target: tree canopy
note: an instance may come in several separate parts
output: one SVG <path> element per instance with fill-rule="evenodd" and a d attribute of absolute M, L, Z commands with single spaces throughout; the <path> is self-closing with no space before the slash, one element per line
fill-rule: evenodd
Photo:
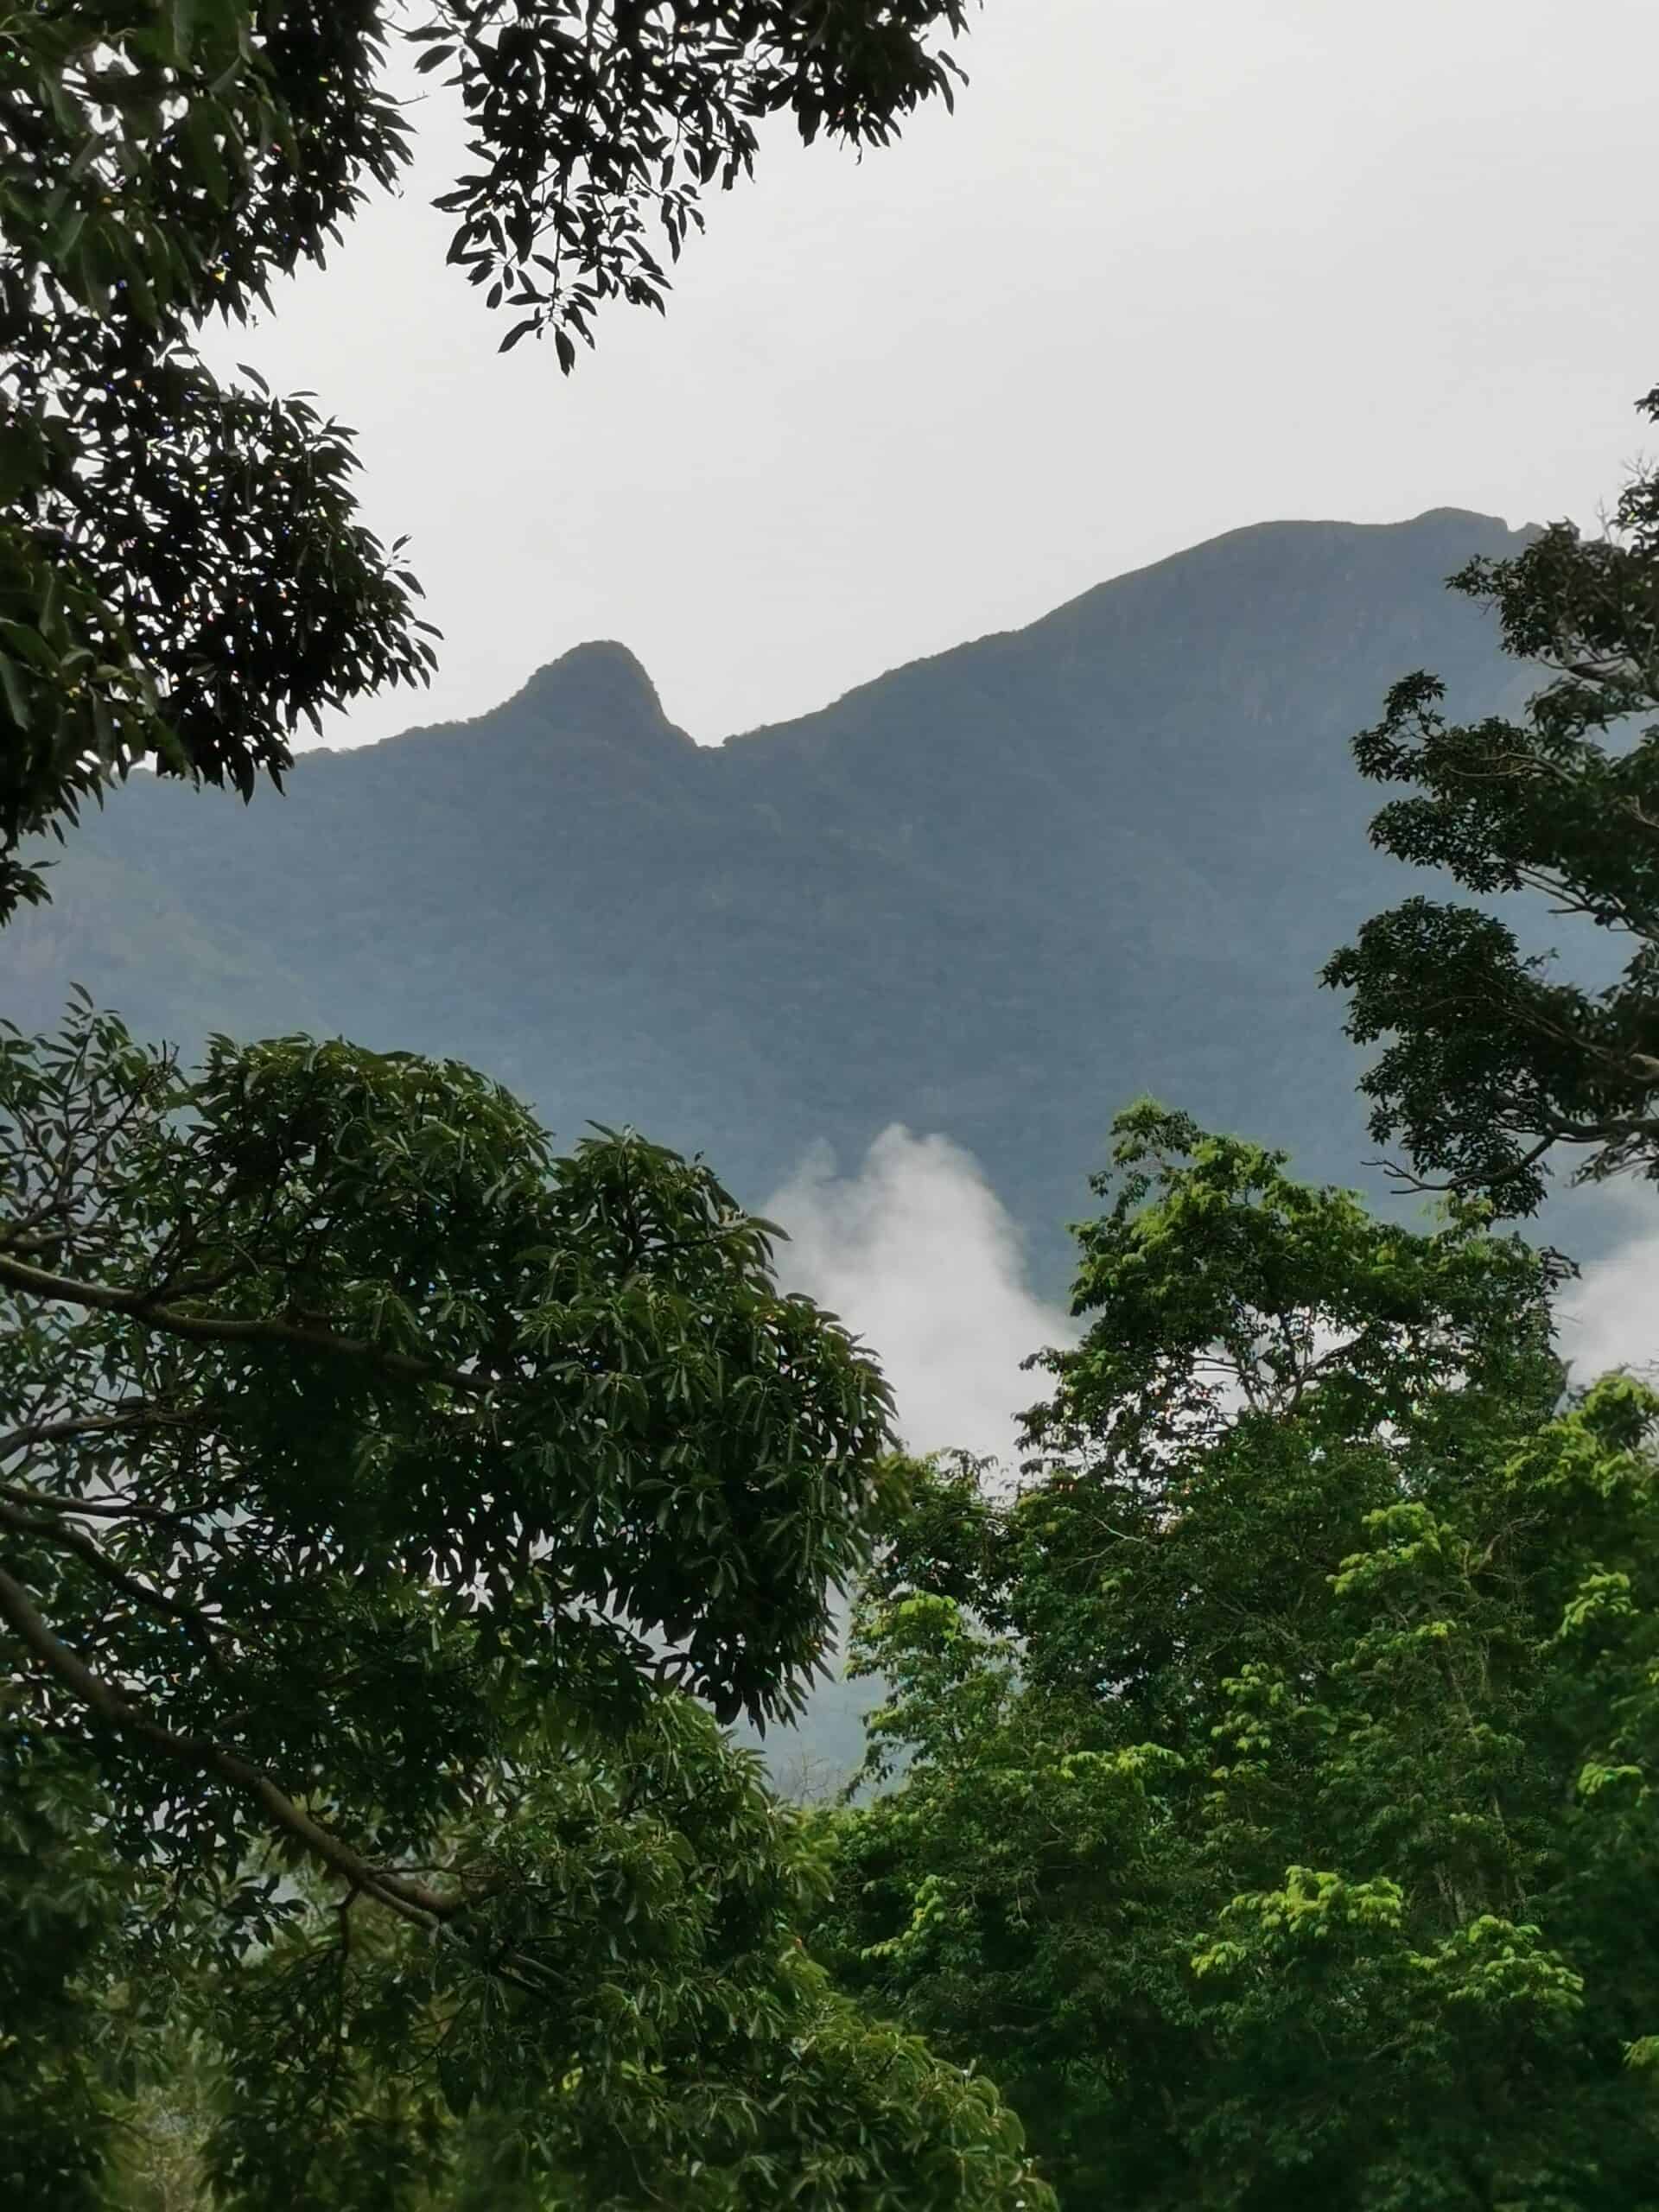
<path fill-rule="evenodd" d="M 1376 818 L 1375 841 L 1485 904 L 1404 903 L 1333 957 L 1380 1137 L 1454 1194 L 1434 1229 L 1410 1231 L 1287 1175 L 1286 1157 L 1145 1103 L 1121 1118 L 1108 1211 L 1079 1230 L 1078 1346 L 1046 1354 L 1019 1488 L 973 1462 L 894 1463 L 888 1389 L 861 1344 L 774 1277 L 771 1225 L 744 1214 L 702 1162 L 606 1128 L 563 1154 L 505 1090 L 461 1065 L 297 1037 L 211 1044 L 194 1071 L 80 1000 L 56 1036 L 0 1035 L 0 2194 L 70 2212 L 209 2193 L 242 2211 L 1052 2212 L 1025 2131 L 1068 2204 L 1160 2212 L 1658 2212 L 1659 1396 L 1625 1375 L 1571 1390 L 1551 1331 L 1557 1263 L 1492 1224 L 1537 1207 L 1558 1148 L 1587 1177 L 1659 1173 L 1659 936 L 1649 853 L 1658 820 L 1659 559 L 1659 473 L 1643 474 L 1599 541 L 1561 525 L 1454 580 L 1548 680 L 1521 716 L 1450 722 L 1437 677 L 1408 677 L 1356 747 L 1365 775 L 1409 788 Z M 33 842 L 139 764 L 249 793 L 286 768 L 299 721 L 433 664 L 413 572 L 358 519 L 351 435 L 303 399 L 213 376 L 197 346 L 210 316 L 244 323 L 408 163 L 393 41 L 465 114 L 468 168 L 442 197 L 459 275 L 569 372 L 608 301 L 658 308 L 708 194 L 750 172 L 768 115 L 861 148 L 950 88 L 969 0 L 49 0 L 0 22 L 0 918 L 46 892 Z M 870 1725 L 869 1802 L 811 1816 L 782 1805 L 722 1726 L 793 1714 L 828 1647 L 835 1593 L 862 1573 L 857 1652 L 891 1687 Z M 1491 906 L 1529 892 L 1632 946 L 1611 987 L 1566 982 Z"/>
<path fill-rule="evenodd" d="M 770 1226 L 745 1217 L 703 1165 L 605 1129 L 563 1158 L 508 1093 L 461 1065 L 298 1039 L 211 1045 L 194 1074 L 81 1001 L 56 1036 L 0 1033 L 0 1865 L 10 1939 L 0 1977 L 0 2190 L 54 2209 L 178 2200 L 410 2212 L 457 2203 L 808 2212 L 1043 2212 L 1016 2123 L 989 2087 L 853 2009 L 804 1953 L 796 1926 L 823 1882 L 820 1853 L 718 1725 L 794 1711 L 887 1489 L 889 1394 L 859 1345 L 772 1276 Z M 407 163 L 406 114 L 389 86 L 394 37 L 458 98 L 470 130 L 449 259 L 512 322 L 502 346 L 547 332 L 567 372 L 605 300 L 658 306 L 707 192 L 751 170 L 765 117 L 865 146 L 950 84 L 967 1 L 435 0 L 427 7 L 118 0 L 15 12 L 0 35 L 0 919 L 46 887 L 28 844 L 140 763 L 250 793 L 288 766 L 296 725 L 381 682 L 424 680 L 434 652 L 412 573 L 357 519 L 351 435 L 308 404 L 211 374 L 196 346 L 209 316 L 243 323 Z M 171 2156 L 139 2158 L 147 2113 Z"/>
<path fill-rule="evenodd" d="M 1439 679 L 1419 671 L 1393 688 L 1382 721 L 1354 741 L 1363 774 L 1409 789 L 1376 817 L 1373 842 L 1408 863 L 1442 870 L 1486 906 L 1412 899 L 1374 918 L 1325 967 L 1325 982 L 1352 993 L 1347 1028 L 1357 1043 L 1384 1046 L 1363 1083 L 1379 1141 L 1402 1143 L 1421 1179 L 1487 1194 L 1508 1213 L 1529 1214 L 1542 1202 L 1552 1155 L 1574 1158 L 1580 1179 L 1659 1173 L 1659 728 L 1637 726 L 1659 706 L 1659 473 L 1644 472 L 1627 487 L 1605 535 L 1590 539 L 1559 523 L 1512 559 L 1470 563 L 1452 586 L 1497 612 L 1507 650 L 1550 675 L 1522 717 L 1447 721 Z M 1523 955 L 1513 927 L 1490 906 L 1495 896 L 1541 893 L 1554 917 L 1579 917 L 1629 950 L 1618 981 L 1599 988 L 1563 976 L 1553 955 Z M 1659 421 L 1659 389 L 1642 409 Z"/>
<path fill-rule="evenodd" d="M 899 1783 L 831 1824 L 838 1880 L 817 1942 L 847 1986 L 900 2008 L 947 2052 L 984 2063 L 1020 2110 L 1066 2205 L 1391 2212 L 1433 2207 L 1587 2212 L 1651 2203 L 1659 2133 L 1653 2082 L 1654 1653 L 1659 1635 L 1658 1400 L 1623 1377 L 1564 1402 L 1541 1262 L 1465 1207 L 1430 1233 L 1374 1220 L 1353 1196 L 1295 1185 L 1280 1157 L 1147 1106 L 1121 1122 L 1115 1205 L 1081 1232 L 1081 1345 L 1046 1359 L 1055 1395 L 1028 1418 L 1033 1462 L 1017 1494 L 968 1463 L 938 1465 L 864 1595 L 861 1650 L 892 1687 L 872 1726 L 871 1770 Z"/>
<path fill-rule="evenodd" d="M 194 1075 L 85 1006 L 55 1038 L 0 1037 L 1 1617 L 12 1658 L 0 1747 L 17 1789 L 0 1847 L 27 1862 L 0 2072 L 0 2102 L 70 2113 L 66 2143 L 91 2145 L 121 2068 L 99 2065 L 100 2037 L 131 2059 L 199 1980 L 227 2099 L 209 2160 L 232 2203 L 403 2207 L 446 2171 L 458 2120 L 477 2106 L 495 2113 L 516 2167 L 594 2206 L 761 2207 L 1039 2206 L 1010 2119 L 985 2089 L 849 2010 L 800 1954 L 793 1926 L 817 1876 L 809 1846 L 687 1692 L 729 1716 L 791 1711 L 826 1643 L 830 1592 L 860 1561 L 882 1492 L 890 1400 L 877 1370 L 837 1325 L 772 1281 L 768 1227 L 740 1213 L 708 1171 L 626 1134 L 599 1134 L 562 1159 L 516 1101 L 466 1068 L 299 1039 L 213 1046 Z M 8 2157 L 54 2159 L 54 2203 L 98 2185 L 96 2155 L 7 2126 Z"/>
<path fill-rule="evenodd" d="M 276 2209 L 302 2203 L 369 2212 L 480 2206 L 598 2212 L 671 2203 L 714 2212 L 787 2202 L 893 2212 L 915 2205 L 1040 2210 L 1051 2199 L 1027 2174 L 1017 2124 L 988 2089 L 831 1992 L 794 1931 L 823 1884 L 821 1861 L 796 1818 L 760 1783 L 753 1754 L 734 1751 L 690 1700 L 656 1697 L 643 1725 L 619 1740 L 576 1746 L 567 1730 L 529 1732 L 511 1777 L 449 1834 L 450 1848 L 481 1855 L 499 1899 L 520 1886 L 493 1932 L 513 1930 L 514 1965 L 492 1992 L 365 1898 L 306 1897 L 260 1953 L 172 1975 L 168 2014 L 144 2056 L 139 2110 L 182 2124 L 194 2166 L 188 2201 Z M 196 2080 L 181 2095 L 160 2064 L 185 2039 Z"/>
<path fill-rule="evenodd" d="M 463 104 L 471 166 L 439 202 L 455 219 L 449 258 L 513 323 L 503 344 L 548 331 L 567 370 L 605 300 L 663 306 L 669 264 L 702 219 L 703 195 L 751 172 L 763 118 L 789 112 L 804 137 L 880 144 L 922 100 L 950 95 L 954 66 L 938 42 L 964 29 L 969 0 L 840 0 L 812 10 L 779 0 L 431 0 L 407 13 L 380 0 L 111 0 L 95 6 L 48 0 L 0 23 L 0 912 L 46 892 L 40 865 L 18 852 L 139 762 L 251 793 L 262 772 L 281 777 L 297 724 L 381 683 L 426 678 L 433 648 L 399 545 L 385 550 L 355 515 L 351 435 L 309 403 L 210 373 L 194 340 L 209 316 L 245 323 L 281 276 L 323 257 L 367 194 L 393 185 L 410 156 L 408 118 L 386 81 L 390 43 L 408 39 Z"/>

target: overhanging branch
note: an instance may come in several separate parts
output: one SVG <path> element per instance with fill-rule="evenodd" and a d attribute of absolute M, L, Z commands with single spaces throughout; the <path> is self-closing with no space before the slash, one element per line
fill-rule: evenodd
<path fill-rule="evenodd" d="M 224 1665 L 211 1622 L 205 1612 L 130 1573 L 107 1555 L 92 1537 L 72 1525 L 67 1518 L 49 1513 L 31 1512 L 0 1491 L 0 1527 L 35 1539 L 79 1559 L 99 1580 L 145 1610 L 158 1612 L 183 1624 L 216 1665 Z"/>
<path fill-rule="evenodd" d="M 445 1927 L 472 1901 L 465 1896 L 446 1896 L 426 1885 L 373 1864 L 303 1810 L 262 1770 L 210 1738 L 182 1736 L 94 1672 L 52 1629 L 22 1583 L 0 1567 L 0 1618 L 53 1678 L 108 1726 L 143 1743 L 177 1764 L 214 1774 L 256 1804 L 271 1822 L 330 1871 L 401 1916 L 428 1929 Z"/>
<path fill-rule="evenodd" d="M 440 1363 L 396 1351 L 366 1338 L 348 1337 L 325 1327 L 263 1317 L 217 1316 L 185 1312 L 141 1292 L 124 1290 L 52 1273 L 0 1251 L 0 1284 L 44 1300 L 125 1316 L 158 1332 L 199 1342 L 232 1344 L 273 1344 L 366 1363 L 404 1379 L 441 1382 L 457 1391 L 476 1395 L 487 1388 L 487 1380 Z"/>

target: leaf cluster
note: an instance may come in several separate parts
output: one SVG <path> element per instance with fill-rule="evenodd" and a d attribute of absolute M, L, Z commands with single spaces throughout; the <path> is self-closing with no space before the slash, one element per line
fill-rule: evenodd
<path fill-rule="evenodd" d="M 1567 523 L 1548 529 L 1511 560 L 1471 562 L 1452 580 L 1454 588 L 1497 613 L 1507 651 L 1551 672 L 1521 717 L 1448 721 L 1440 681 L 1420 672 L 1393 687 L 1382 721 L 1355 739 L 1355 756 L 1365 777 L 1408 788 L 1375 817 L 1372 842 L 1410 866 L 1444 871 L 1482 905 L 1411 899 L 1372 919 L 1325 968 L 1325 982 L 1351 993 L 1349 1035 L 1383 1048 L 1363 1080 L 1378 1141 L 1403 1143 L 1421 1181 L 1488 1195 L 1508 1213 L 1529 1214 L 1543 1201 L 1552 1155 L 1575 1155 L 1581 1180 L 1659 1172 L 1659 730 L 1642 723 L 1659 705 L 1659 475 L 1647 471 L 1629 486 L 1604 537 L 1587 540 Z M 1606 934 L 1623 962 L 1616 980 L 1599 986 L 1563 976 L 1554 954 L 1529 953 L 1492 903 L 1516 893 L 1542 896 L 1552 916 Z M 1659 420 L 1659 391 L 1643 408 Z"/>
<path fill-rule="evenodd" d="M 414 578 L 356 519 L 350 435 L 302 397 L 277 398 L 254 377 L 226 387 L 200 361 L 194 334 L 210 314 L 245 322 L 279 277 L 322 254 L 370 189 L 391 183 L 408 150 L 397 109 L 377 82 L 385 54 L 380 8 L 368 4 L 255 7 L 229 0 L 15 10 L 0 29 L 0 912 L 45 894 L 40 865 L 18 856 L 25 840 L 73 820 L 83 804 L 141 762 L 250 793 L 262 772 L 281 776 L 296 726 L 383 682 L 424 679 L 431 664 L 430 631 L 413 613 Z"/>
<path fill-rule="evenodd" d="M 469 124 L 471 169 L 436 204 L 458 219 L 449 255 L 495 308 L 505 305 L 518 315 L 501 350 L 549 330 L 568 372 L 601 304 L 613 296 L 662 310 L 671 263 L 704 220 L 700 201 L 709 186 L 727 189 L 753 171 L 758 126 L 771 114 L 790 113 L 806 143 L 822 134 L 855 147 L 887 143 L 904 117 L 931 97 L 950 101 L 958 67 L 932 41 L 965 30 L 969 0 L 836 0 L 806 10 L 782 0 L 671 0 L 668 5 L 579 5 L 579 0 L 455 0 L 413 33 L 422 73 L 445 70 Z"/>

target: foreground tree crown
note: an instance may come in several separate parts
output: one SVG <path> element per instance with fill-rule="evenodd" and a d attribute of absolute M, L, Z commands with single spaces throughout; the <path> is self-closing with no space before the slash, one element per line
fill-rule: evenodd
<path fill-rule="evenodd" d="M 1112 1210 L 1081 1231 L 1081 1344 L 1045 1360 L 1057 1389 L 1028 1421 L 1033 1462 L 1016 1495 L 970 1463 L 938 1465 L 864 1594 L 861 1650 L 891 1688 L 872 1723 L 871 1772 L 899 1785 L 828 1824 L 838 1877 L 816 1941 L 845 1986 L 899 2010 L 950 2054 L 985 2063 L 1020 2110 L 1067 2207 L 1146 2212 L 1616 2212 L 1649 2202 L 1659 2159 L 1659 1956 L 1650 1906 L 1659 1782 L 1659 1400 L 1624 1376 L 1564 1402 L 1541 1261 L 1465 1206 L 1431 1234 L 1373 1219 L 1356 1197 L 1296 1185 L 1279 1156 L 1147 1106 L 1124 1119 Z"/>
<path fill-rule="evenodd" d="M 55 1039 L 0 1034 L 0 1637 L 8 1894 L 18 1914 L 0 2049 L 0 2125 L 24 2200 L 70 2204 L 95 2186 L 110 2070 L 96 2047 L 172 2020 L 196 1987 L 227 2090 L 209 2163 L 230 2202 L 411 2206 L 456 2152 L 455 2129 L 476 2106 L 496 2114 L 507 2165 L 589 2206 L 1039 2207 L 1013 2122 L 987 2090 L 833 1999 L 791 1933 L 818 1873 L 796 1828 L 684 1692 L 758 1719 L 792 1711 L 828 1641 L 830 1592 L 860 1563 L 884 1489 L 890 1399 L 877 1370 L 836 1324 L 772 1280 L 768 1226 L 741 1214 L 708 1171 L 627 1135 L 599 1134 L 563 1159 L 511 1096 L 464 1067 L 301 1040 L 213 1045 L 196 1075 L 84 1006 Z M 35 2102 L 69 2116 L 57 2137 L 21 2124 Z"/>
<path fill-rule="evenodd" d="M 384 683 L 426 679 L 433 632 L 415 613 L 413 575 L 356 519 L 350 435 L 302 400 L 214 378 L 196 353 L 195 334 L 210 315 L 245 323 L 280 277 L 323 256 L 369 193 L 393 186 L 410 154 L 406 116 L 386 84 L 389 43 L 409 40 L 464 105 L 471 167 L 439 203 L 456 221 L 449 258 L 512 323 L 503 343 L 547 331 L 567 370 L 607 299 L 662 307 L 670 263 L 702 219 L 702 195 L 751 172 L 763 118 L 789 112 L 804 137 L 878 145 L 920 101 L 950 95 L 953 66 L 937 42 L 964 29 L 969 0 L 426 0 L 408 10 L 377 0 L 42 0 L 0 21 L 0 914 L 45 893 L 41 868 L 17 850 L 141 762 L 251 793 L 262 772 L 280 779 L 297 725 Z"/>

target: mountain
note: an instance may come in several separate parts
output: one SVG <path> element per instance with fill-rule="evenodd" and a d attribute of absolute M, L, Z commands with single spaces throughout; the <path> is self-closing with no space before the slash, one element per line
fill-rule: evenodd
<path fill-rule="evenodd" d="M 741 1197 L 758 1203 L 823 1139 L 849 1164 L 887 1123 L 946 1132 L 975 1152 L 1027 1232 L 1039 1287 L 1064 1286 L 1066 1220 L 1082 1211 L 1113 1112 L 1149 1090 L 1213 1123 L 1289 1142 L 1305 1170 L 1353 1181 L 1366 1147 L 1338 1002 L 1316 987 L 1323 957 L 1409 880 L 1366 845 L 1377 794 L 1355 776 L 1346 743 L 1403 672 L 1437 669 L 1461 707 L 1499 707 L 1526 689 L 1485 618 L 1442 586 L 1463 561 L 1524 543 L 1499 520 L 1448 508 L 1393 526 L 1286 521 L 1240 531 L 1096 588 L 1034 623 L 892 671 L 808 717 L 700 748 L 668 721 L 646 673 L 620 644 L 579 646 L 481 718 L 300 760 L 284 798 L 264 791 L 251 806 L 137 777 L 71 839 L 51 905 L 0 936 L 2 1002 L 25 1027 L 51 1023 L 73 981 L 146 1032 L 194 1044 L 207 1031 L 321 1030 L 472 1060 L 525 1094 L 567 1141 L 588 1121 L 626 1122 L 711 1159 Z"/>

